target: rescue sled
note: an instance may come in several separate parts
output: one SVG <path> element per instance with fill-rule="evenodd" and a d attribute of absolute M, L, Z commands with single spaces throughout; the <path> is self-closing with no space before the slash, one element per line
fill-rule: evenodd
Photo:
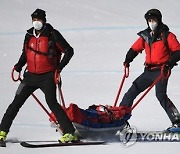
<path fill-rule="evenodd" d="M 116 107 L 100 105 L 93 105 L 88 107 L 90 108 L 86 109 L 82 109 L 80 108 L 75 104 L 71 103 L 68 108 L 65 109 L 66 112 L 69 118 L 72 122 L 77 132 L 81 137 L 86 138 L 90 137 L 91 138 L 100 137 L 104 137 L 112 135 L 115 135 L 118 131 L 123 129 L 131 115 L 131 109 L 127 107 L 122 106 L 120 107 Z M 50 123 L 51 121 L 52 123 L 54 118 L 56 120 L 55 114 L 51 113 L 51 117 L 53 117 L 53 119 L 50 118 Z"/>
<path fill-rule="evenodd" d="M 68 113 L 68 115 L 73 123 L 73 124 L 77 131 L 80 135 L 81 136 L 85 138 L 95 138 L 97 137 L 99 139 L 101 137 L 105 138 L 111 136 L 115 135 L 117 132 L 122 130 L 127 124 L 127 120 L 130 118 L 131 114 L 130 115 L 131 110 L 126 109 L 126 110 L 121 107 L 113 107 L 109 106 L 107 110 L 107 108 L 106 106 L 100 105 L 92 105 L 97 108 L 95 109 L 89 109 L 92 107 L 91 105 L 88 109 L 84 110 L 83 111 L 85 114 L 84 119 L 79 123 L 78 124 L 79 121 L 75 119 L 72 119 Z M 73 104 L 70 104 L 70 108 L 72 105 Z M 82 112 L 82 109 L 81 108 L 81 112 Z M 100 107 L 100 112 L 99 110 Z"/>
<path fill-rule="evenodd" d="M 125 123 L 121 126 L 114 127 L 102 128 L 94 128 L 78 124 L 73 122 L 73 124 L 77 131 L 77 134 L 82 137 L 85 138 L 101 139 L 102 137 L 102 139 L 109 138 L 111 135 L 111 137 L 115 135 L 116 135 L 117 132 L 123 130 L 123 129 L 126 125 L 126 123 Z"/>

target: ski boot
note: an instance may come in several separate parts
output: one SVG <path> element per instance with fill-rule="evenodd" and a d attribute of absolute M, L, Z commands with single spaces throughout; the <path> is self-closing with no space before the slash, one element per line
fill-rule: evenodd
<path fill-rule="evenodd" d="M 180 133 L 180 124 L 174 124 L 166 130 L 169 132 L 174 133 Z"/>
<path fill-rule="evenodd" d="M 6 147 L 6 139 L 7 133 L 3 131 L 0 131 L 0 147 Z"/>
<path fill-rule="evenodd" d="M 77 136 L 77 135 L 69 133 L 67 133 L 63 135 L 58 141 L 61 143 L 75 142 L 78 142 L 79 140 Z"/>

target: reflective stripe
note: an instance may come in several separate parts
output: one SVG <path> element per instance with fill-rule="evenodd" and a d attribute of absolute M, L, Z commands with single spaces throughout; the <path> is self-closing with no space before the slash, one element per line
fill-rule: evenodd
<path fill-rule="evenodd" d="M 16 95 L 19 95 L 24 87 L 25 87 L 25 84 L 24 83 L 20 83 L 20 84 L 16 92 Z"/>

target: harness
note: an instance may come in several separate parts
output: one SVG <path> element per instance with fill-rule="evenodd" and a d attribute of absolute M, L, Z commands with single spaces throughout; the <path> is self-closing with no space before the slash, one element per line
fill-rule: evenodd
<path fill-rule="evenodd" d="M 36 50 L 30 47 L 28 44 L 30 37 L 30 35 L 27 35 L 25 43 L 27 44 L 27 49 L 29 49 L 34 52 L 41 55 L 50 57 L 55 56 L 57 55 L 55 54 L 54 54 L 53 50 L 57 49 L 56 48 L 54 36 L 53 32 L 52 30 L 49 34 L 48 39 L 49 40 L 48 45 L 48 52 L 46 53 Z"/>
<path fill-rule="evenodd" d="M 26 37 L 25 43 L 27 48 L 28 49 L 32 51 L 37 54 L 44 56 L 47 56 L 48 58 L 49 64 L 50 62 L 53 66 L 54 64 L 53 65 L 53 60 L 55 57 L 57 61 L 59 64 L 61 56 L 61 52 L 58 52 L 58 49 L 55 43 L 55 40 L 53 30 L 52 30 L 48 33 L 47 38 L 48 36 L 48 50 L 47 52 L 43 52 L 36 50 L 29 46 L 29 42 L 31 35 L 28 34 Z"/>

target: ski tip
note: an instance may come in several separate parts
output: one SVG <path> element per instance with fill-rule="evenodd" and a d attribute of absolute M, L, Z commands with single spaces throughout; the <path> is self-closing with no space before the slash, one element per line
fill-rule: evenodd
<path fill-rule="evenodd" d="M 29 144 L 26 142 L 20 142 L 20 145 L 24 147 L 29 147 Z"/>

